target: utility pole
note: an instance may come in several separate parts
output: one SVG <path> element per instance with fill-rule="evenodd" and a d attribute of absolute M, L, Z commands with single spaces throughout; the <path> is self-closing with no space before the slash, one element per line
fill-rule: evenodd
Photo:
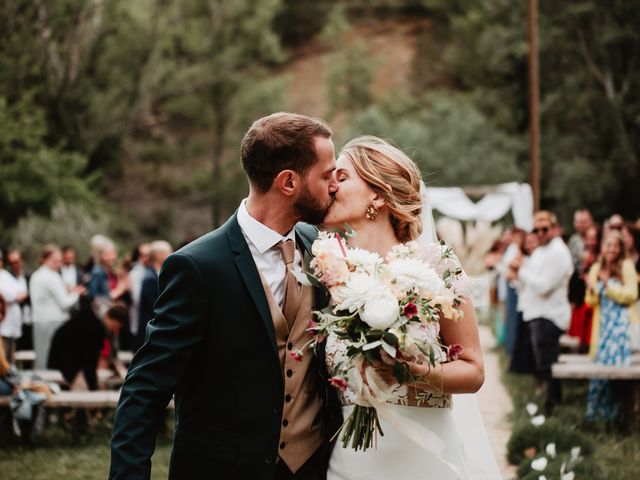
<path fill-rule="evenodd" d="M 530 162 L 531 166 L 530 179 L 534 200 L 534 210 L 540 210 L 540 167 L 539 162 L 540 146 L 539 129 L 540 125 L 539 118 L 539 75 L 538 52 L 538 0 L 529 0 L 528 5 L 528 25 L 529 55 L 528 59 L 529 73 L 529 85 L 530 141 Z"/>

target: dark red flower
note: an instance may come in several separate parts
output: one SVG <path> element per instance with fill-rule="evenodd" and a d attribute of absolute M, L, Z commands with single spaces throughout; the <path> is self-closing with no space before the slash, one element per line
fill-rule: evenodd
<path fill-rule="evenodd" d="M 329 383 L 336 388 L 337 388 L 343 391 L 346 390 L 346 389 L 348 385 L 345 379 L 341 377 L 336 376 L 329 378 Z"/>
<path fill-rule="evenodd" d="M 464 351 L 464 347 L 462 345 L 458 344 L 453 344 L 449 346 L 448 351 L 448 358 L 451 362 L 458 359 L 460 354 Z"/>
<path fill-rule="evenodd" d="M 418 310 L 417 306 L 413 303 L 409 303 L 405 305 L 404 310 L 404 315 L 408 318 L 410 319 L 417 316 L 418 314 Z"/>

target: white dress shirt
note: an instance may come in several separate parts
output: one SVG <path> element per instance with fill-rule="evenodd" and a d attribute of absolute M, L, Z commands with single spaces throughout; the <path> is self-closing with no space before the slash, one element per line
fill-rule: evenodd
<path fill-rule="evenodd" d="M 571 315 L 571 308 L 568 298 L 568 288 L 569 280 L 573 272 L 573 264 L 570 251 L 561 238 L 556 237 L 546 245 L 541 245 L 534 250 L 528 261 L 521 266 L 518 273 L 518 278 L 522 286 L 521 295 L 525 296 L 525 301 L 521 305 L 523 309 L 523 320 L 528 321 L 538 318 L 543 318 L 553 321 L 558 328 L 565 331 L 569 327 Z"/>
<path fill-rule="evenodd" d="M 34 323 L 42 323 L 52 321 L 66 321 L 69 317 L 69 309 L 78 301 L 78 294 L 68 292 L 59 273 L 51 269 L 45 265 L 41 265 L 32 275 L 30 279 L 30 293 L 32 309 L 32 319 Z"/>
<path fill-rule="evenodd" d="M 61 266 L 60 274 L 63 280 L 64 285 L 71 288 L 77 286 L 77 281 L 78 279 L 77 274 L 77 270 L 76 266 L 72 264 L 73 265 L 65 266 L 66 265 Z"/>
<path fill-rule="evenodd" d="M 261 223 L 252 217 L 246 210 L 246 199 L 240 203 L 237 215 L 237 219 L 243 234 L 248 245 L 257 268 L 264 277 L 275 299 L 281 307 L 284 301 L 285 283 L 285 264 L 281 253 L 276 244 L 281 241 L 293 240 L 295 246 L 295 230 L 293 229 L 284 236 Z M 301 256 L 297 248 L 294 251 L 294 270 L 301 270 Z"/>
<path fill-rule="evenodd" d="M 22 314 L 20 306 L 16 301 L 18 295 L 28 293 L 20 285 L 19 281 L 5 269 L 0 269 L 0 293 L 5 300 L 6 304 L 5 318 L 0 323 L 0 336 L 10 338 L 18 338 L 22 336 Z"/>
<path fill-rule="evenodd" d="M 132 334 L 136 335 L 138 331 L 138 323 L 140 307 L 140 303 L 141 289 L 146 269 L 145 265 L 138 261 L 129 273 L 129 276 L 131 287 L 130 291 L 132 302 L 129 310 L 130 314 L 130 323 L 129 327 Z"/>

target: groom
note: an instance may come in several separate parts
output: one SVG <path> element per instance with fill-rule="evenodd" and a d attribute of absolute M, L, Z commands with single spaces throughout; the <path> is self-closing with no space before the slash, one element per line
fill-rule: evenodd
<path fill-rule="evenodd" d="M 142 346 L 134 358 L 122 390 L 113 429 L 110 479 L 149 479 L 158 421 L 174 394 L 176 418 L 169 477 L 176 479 L 276 479 L 317 480 L 325 478 L 329 437 L 336 430 L 329 407 L 335 394 L 321 383 L 324 366 L 308 351 L 301 359 L 294 354 L 310 338 L 306 330 L 311 311 L 327 301 L 311 288 L 300 285 L 289 271 L 301 268 L 302 255 L 309 250 L 317 232 L 313 227 L 297 222 L 320 223 L 338 187 L 334 177 L 335 159 L 330 127 L 320 120 L 289 113 L 278 113 L 256 120 L 241 142 L 241 160 L 250 184 L 250 194 L 224 226 L 210 232 L 167 258 L 159 275 L 159 297 Z"/>

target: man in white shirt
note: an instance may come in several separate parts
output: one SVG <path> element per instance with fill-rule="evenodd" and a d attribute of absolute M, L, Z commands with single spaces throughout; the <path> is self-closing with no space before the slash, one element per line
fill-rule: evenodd
<path fill-rule="evenodd" d="M 140 298 L 142 285 L 149 262 L 150 250 L 150 244 L 143 243 L 136 246 L 132 255 L 132 260 L 135 264 L 129 273 L 129 277 L 131 286 L 130 291 L 132 301 L 129 311 L 129 331 L 134 338 L 138 333 L 138 328 L 140 312 Z"/>
<path fill-rule="evenodd" d="M 573 263 L 569 249 L 557 234 L 557 218 L 549 211 L 540 211 L 535 214 L 533 232 L 537 234 L 540 244 L 533 253 L 526 264 L 516 262 L 511 265 L 518 270 L 518 278 L 522 286 L 522 293 L 528 300 L 523 309 L 523 319 L 530 332 L 531 346 L 536 365 L 536 374 L 539 380 L 545 382 L 546 386 L 545 412 L 551 414 L 553 409 L 561 400 L 561 382 L 551 377 L 551 367 L 557 360 L 560 351 L 559 339 L 563 332 L 568 329 L 571 317 L 571 308 L 568 298 L 568 285 L 573 269 Z"/>
<path fill-rule="evenodd" d="M 62 264 L 60 270 L 63 282 L 68 289 L 74 288 L 82 283 L 82 272 L 76 265 L 76 257 L 74 248 L 70 246 L 65 246 L 61 248 L 62 254 Z"/>

